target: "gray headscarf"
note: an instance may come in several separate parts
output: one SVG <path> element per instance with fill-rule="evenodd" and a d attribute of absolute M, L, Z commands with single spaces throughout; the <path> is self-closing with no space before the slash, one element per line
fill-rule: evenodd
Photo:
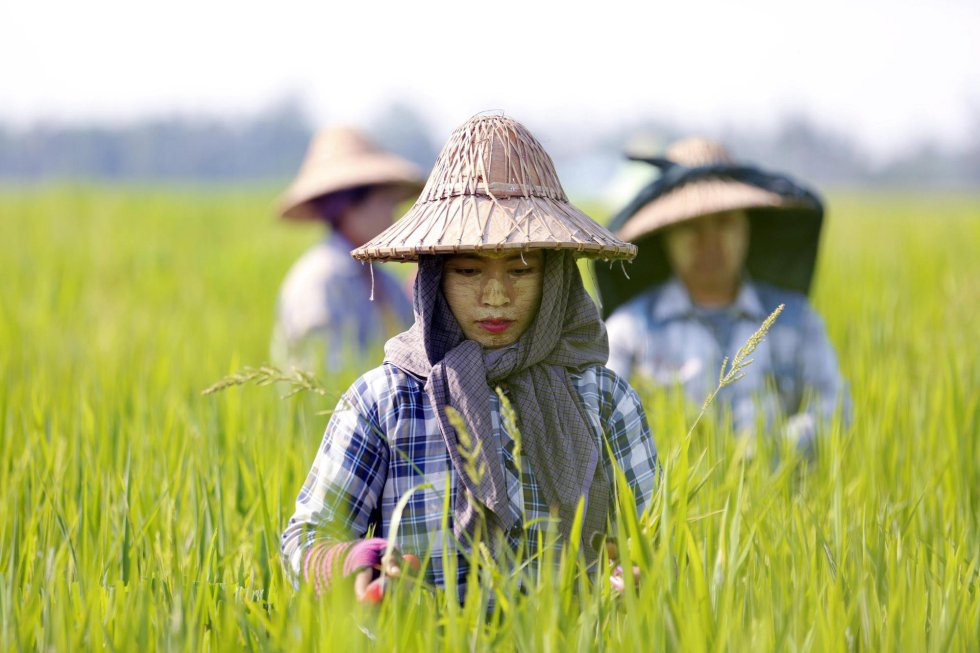
<path fill-rule="evenodd" d="M 610 485 L 603 470 L 598 434 L 593 434 L 584 406 L 570 376 L 591 366 L 605 364 L 608 358 L 608 340 L 596 306 L 585 290 L 573 256 L 564 251 L 545 251 L 541 305 L 536 318 L 513 346 L 485 351 L 477 342 L 466 339 L 441 290 L 443 256 L 420 256 L 414 303 L 415 323 L 409 330 L 387 341 L 385 361 L 426 380 L 425 390 L 436 413 L 442 435 L 458 477 L 454 516 L 454 532 L 458 538 L 475 530 L 478 510 L 466 498 L 466 490 L 488 509 L 498 528 L 509 531 L 517 521 L 509 508 L 505 477 L 492 429 L 491 412 L 496 384 L 507 383 L 527 459 L 546 500 L 561 518 L 560 531 L 567 542 L 579 497 L 587 496 L 582 538 L 587 558 L 594 559 L 593 537 L 604 532 Z M 467 475 L 458 448 L 457 434 L 444 414 L 448 405 L 460 412 L 469 433 L 479 444 L 479 461 L 486 470 L 478 483 Z"/>

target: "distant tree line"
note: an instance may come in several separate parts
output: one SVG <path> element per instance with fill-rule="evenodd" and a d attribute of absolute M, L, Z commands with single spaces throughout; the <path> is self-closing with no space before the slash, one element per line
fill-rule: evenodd
<path fill-rule="evenodd" d="M 69 178 L 115 181 L 227 181 L 289 178 L 297 169 L 315 128 L 299 101 L 286 98 L 253 115 L 234 119 L 181 115 L 110 126 L 78 126 L 39 124 L 21 130 L 0 124 L 0 181 L 38 181 Z M 980 188 L 980 111 L 970 138 L 956 149 L 929 143 L 883 164 L 873 165 L 861 146 L 850 137 L 799 115 L 786 118 L 773 130 L 767 132 L 724 129 L 712 134 L 732 149 L 740 159 L 790 173 L 817 184 L 840 185 L 900 185 Z M 641 132 L 660 147 L 691 132 L 668 121 L 639 120 L 612 130 L 584 135 L 581 130 L 551 125 L 538 132 L 564 175 L 594 189 L 610 178 L 624 148 Z M 381 143 L 427 170 L 433 165 L 443 134 L 436 137 L 420 111 L 408 103 L 393 103 L 374 116 L 365 127 Z"/>
<path fill-rule="evenodd" d="M 194 116 L 176 116 L 139 121 L 129 125 L 101 126 L 70 126 L 41 124 L 19 132 L 0 126 L 0 178 L 27 180 L 74 178 L 113 180 L 197 180 L 206 181 L 262 179 L 285 176 L 294 171 L 305 151 L 311 134 L 309 122 L 297 103 L 288 102 L 273 106 L 253 116 L 232 120 Z"/>
<path fill-rule="evenodd" d="M 974 122 L 971 137 L 958 148 L 947 148 L 928 141 L 885 162 L 873 166 L 864 150 L 847 135 L 816 124 L 802 115 L 788 118 L 771 134 L 729 133 L 721 135 L 742 157 L 778 169 L 790 171 L 804 178 L 827 184 L 893 185 L 933 187 L 980 187 L 980 113 Z"/>
<path fill-rule="evenodd" d="M 811 118 L 799 115 L 786 117 L 771 130 L 765 131 L 724 128 L 712 132 L 696 134 L 718 139 L 741 161 L 753 163 L 765 168 L 787 173 L 816 184 L 835 186 L 849 185 L 972 188 L 980 189 L 980 111 L 978 111 L 969 138 L 955 148 L 942 146 L 934 142 L 925 142 L 886 161 L 875 163 L 861 144 L 847 134 L 819 124 Z M 643 148 L 653 147 L 659 154 L 674 140 L 693 135 L 692 131 L 672 122 L 650 120 L 639 121 L 598 137 L 596 146 L 588 145 L 586 149 L 623 152 L 642 135 Z"/>

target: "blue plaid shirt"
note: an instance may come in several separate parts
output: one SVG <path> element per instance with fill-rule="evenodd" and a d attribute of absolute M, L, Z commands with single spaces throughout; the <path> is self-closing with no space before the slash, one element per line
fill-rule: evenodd
<path fill-rule="evenodd" d="M 803 449 L 809 449 L 821 423 L 829 420 L 840 407 L 847 419 L 850 409 L 849 397 L 834 351 L 821 320 L 803 295 L 759 282 L 745 281 L 732 305 L 720 316 L 710 316 L 698 311 L 684 285 L 675 277 L 620 306 L 607 321 L 610 346 L 609 368 L 635 383 L 644 381 L 663 386 L 680 385 L 690 400 L 699 406 L 716 385 L 723 356 L 731 359 L 779 303 L 786 306 L 763 342 L 757 348 L 743 378 L 719 392 L 718 404 L 731 410 L 735 430 L 753 434 L 759 423 L 768 428 L 779 415 L 787 417 L 787 434 Z M 722 334 L 727 334 L 727 342 L 721 342 Z"/>
<path fill-rule="evenodd" d="M 284 367 L 294 366 L 310 370 L 316 369 L 321 359 L 326 370 L 339 370 L 351 365 L 363 367 L 363 352 L 374 351 L 373 345 L 380 346 L 388 338 L 402 331 L 415 321 L 410 297 L 384 265 L 376 263 L 369 267 L 351 258 L 352 244 L 338 233 L 332 231 L 296 261 L 289 271 L 279 291 L 275 329 L 271 346 L 273 360 Z M 374 297 L 371 302 L 373 274 Z"/>
<path fill-rule="evenodd" d="M 311 545 L 326 540 L 340 540 L 364 537 L 372 527 L 375 535 L 387 538 L 397 502 L 409 492 L 426 482 L 430 486 L 414 491 L 404 510 L 395 542 L 402 552 L 431 557 L 426 580 L 443 586 L 445 556 L 457 554 L 443 549 L 444 541 L 453 547 L 452 522 L 457 478 L 422 381 L 389 363 L 362 375 L 345 394 L 330 420 L 310 472 L 297 499 L 295 512 L 282 535 L 281 550 L 287 571 L 298 584 L 304 557 Z M 596 434 L 602 433 L 635 495 L 638 510 L 642 511 L 652 496 L 659 467 L 655 447 L 643 409 L 634 391 L 624 380 L 605 367 L 595 366 L 573 377 Z M 527 464 L 519 472 L 513 455 L 512 425 L 502 415 L 495 395 L 492 422 L 507 479 L 511 508 L 525 526 L 526 543 L 534 543 L 539 532 L 547 530 L 549 508 Z M 463 588 L 468 570 L 464 556 L 458 556 L 457 586 Z M 605 471 L 611 482 L 614 477 L 611 463 L 603 453 Z M 448 488 L 448 534 L 442 531 Z"/>

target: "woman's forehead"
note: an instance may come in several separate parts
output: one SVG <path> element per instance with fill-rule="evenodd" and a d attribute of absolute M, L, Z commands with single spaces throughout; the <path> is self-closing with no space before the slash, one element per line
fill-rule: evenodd
<path fill-rule="evenodd" d="M 544 255 L 540 249 L 532 249 L 530 250 L 516 251 L 512 250 L 500 251 L 492 251 L 476 253 L 474 252 L 450 255 L 447 260 L 458 261 L 502 261 L 506 262 L 517 261 L 527 262 L 528 261 L 540 261 Z"/>

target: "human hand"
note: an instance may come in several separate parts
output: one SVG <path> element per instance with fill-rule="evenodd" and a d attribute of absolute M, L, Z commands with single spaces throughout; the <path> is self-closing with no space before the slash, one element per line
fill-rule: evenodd
<path fill-rule="evenodd" d="M 621 594 L 625 589 L 625 583 L 622 565 L 617 565 L 614 569 L 609 578 L 610 585 L 616 594 Z M 608 557 L 611 562 L 618 560 L 618 547 L 614 540 L 606 540 L 606 549 Z M 634 584 L 638 586 L 640 579 L 640 568 L 634 564 L 632 568 L 634 580 Z"/>
<path fill-rule="evenodd" d="M 401 554 L 397 548 L 389 548 L 386 540 L 379 538 L 371 538 L 357 543 L 349 553 L 345 562 L 345 575 L 356 574 L 354 582 L 355 597 L 362 603 L 378 604 L 383 600 L 389 579 L 401 578 L 405 573 L 416 573 L 420 567 L 419 559 L 411 554 Z"/>
<path fill-rule="evenodd" d="M 622 566 L 617 565 L 613 571 L 609 578 L 610 585 L 617 594 L 621 594 L 625 589 L 625 585 L 624 572 Z M 632 570 L 634 581 L 634 585 L 638 585 L 640 580 L 640 568 L 634 564 Z"/>
<path fill-rule="evenodd" d="M 785 436 L 793 445 L 799 454 L 804 458 L 812 458 L 815 452 L 816 428 L 816 423 L 813 417 L 806 413 L 799 413 L 789 417 L 786 424 Z"/>

